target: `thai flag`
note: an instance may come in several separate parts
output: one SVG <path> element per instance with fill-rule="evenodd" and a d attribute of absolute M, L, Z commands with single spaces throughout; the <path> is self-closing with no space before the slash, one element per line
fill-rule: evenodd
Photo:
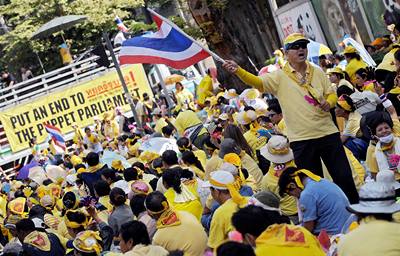
<path fill-rule="evenodd" d="M 201 46 L 182 31 L 174 24 L 167 19 L 163 17 L 151 10 L 152 17 L 158 28 L 158 32 L 146 34 L 128 39 L 123 42 L 119 55 L 119 60 L 121 65 L 126 64 L 142 63 L 157 64 L 164 64 L 176 69 L 183 69 L 192 65 L 210 56 L 210 54 Z"/>
<path fill-rule="evenodd" d="M 121 19 L 117 16 L 116 15 L 115 21 L 119 30 L 125 33 L 129 32 L 129 30 L 123 23 Z"/>
<path fill-rule="evenodd" d="M 65 140 L 61 131 L 59 128 L 52 125 L 48 123 L 44 123 L 44 126 L 46 130 L 50 135 L 52 140 L 53 140 L 54 144 L 61 148 L 62 148 L 65 152 L 66 148 Z"/>

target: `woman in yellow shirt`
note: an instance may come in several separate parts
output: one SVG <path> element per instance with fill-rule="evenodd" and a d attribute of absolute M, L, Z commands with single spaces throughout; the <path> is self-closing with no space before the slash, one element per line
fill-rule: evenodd
<path fill-rule="evenodd" d="M 167 190 L 164 194 L 168 202 L 175 210 L 188 212 L 192 214 L 199 220 L 200 220 L 202 213 L 203 208 L 198 195 L 197 191 L 193 187 L 182 184 L 181 181 L 180 168 L 174 168 L 164 171 L 162 176 L 163 184 Z"/>
<path fill-rule="evenodd" d="M 348 64 L 346 65 L 345 72 L 347 73 L 350 78 L 351 83 L 354 85 L 356 80 L 356 76 L 355 74 L 357 70 L 368 67 L 367 66 L 367 64 L 363 61 L 355 48 L 351 46 L 347 46 L 344 50 L 343 54 L 344 54 L 345 57 Z"/>
<path fill-rule="evenodd" d="M 199 159 L 195 156 L 194 152 L 190 151 L 184 151 L 181 158 L 184 164 L 198 177 L 203 180 L 204 180 L 205 176 L 205 172 L 204 168 Z"/>

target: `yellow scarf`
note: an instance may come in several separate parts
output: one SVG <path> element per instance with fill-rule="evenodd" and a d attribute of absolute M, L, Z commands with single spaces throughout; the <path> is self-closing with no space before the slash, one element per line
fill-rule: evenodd
<path fill-rule="evenodd" d="M 78 173 L 85 172 L 91 173 L 95 172 L 101 168 L 102 168 L 102 164 L 100 163 L 95 166 L 89 166 L 86 170 L 82 168 L 84 170 L 79 169 L 78 172 Z"/>
<path fill-rule="evenodd" d="M 158 230 L 159 229 L 173 226 L 177 226 L 181 224 L 179 217 L 178 217 L 176 212 L 175 212 L 170 208 L 169 208 L 163 212 L 160 217 L 157 221 L 156 225 Z"/>
<path fill-rule="evenodd" d="M 323 96 L 319 94 L 316 89 L 312 87 L 311 83 L 313 76 L 314 69 L 311 66 L 307 61 L 307 68 L 305 77 L 300 77 L 300 75 L 298 75 L 298 72 L 291 72 L 293 71 L 291 68 L 289 63 L 288 63 L 284 66 L 283 70 L 287 76 L 297 83 L 300 87 L 305 89 L 310 96 L 319 103 L 323 98 Z"/>
<path fill-rule="evenodd" d="M 389 93 L 394 94 L 400 94 L 400 87 L 395 87 L 389 91 Z"/>

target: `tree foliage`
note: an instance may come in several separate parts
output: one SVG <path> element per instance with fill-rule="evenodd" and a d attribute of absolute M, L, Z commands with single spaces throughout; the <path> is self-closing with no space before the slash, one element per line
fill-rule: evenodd
<path fill-rule="evenodd" d="M 30 39 L 33 33 L 44 24 L 57 16 L 70 15 L 87 15 L 89 20 L 63 32 L 66 39 L 71 39 L 71 50 L 72 54 L 84 51 L 87 47 L 92 46 L 99 40 L 103 31 L 116 31 L 114 20 L 116 14 L 122 18 L 133 19 L 135 14 L 134 8 L 138 7 L 144 4 L 143 0 L 12 0 L 7 4 L 0 7 L 0 15 L 6 19 L 7 26 L 10 26 L 10 32 L 0 36 L 0 44 L 2 57 L 0 65 L 4 68 L 9 68 L 14 71 L 21 66 L 31 66 L 38 69 L 38 62 L 35 52 L 40 56 L 45 64 L 47 70 L 55 69 L 61 65 L 57 47 L 62 41 L 62 37 L 58 33 L 46 38 L 35 40 Z"/>

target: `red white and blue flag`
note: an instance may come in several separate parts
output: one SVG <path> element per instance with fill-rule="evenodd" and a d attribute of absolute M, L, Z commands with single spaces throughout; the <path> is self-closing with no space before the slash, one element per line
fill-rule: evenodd
<path fill-rule="evenodd" d="M 142 63 L 155 64 L 164 64 L 176 69 L 183 69 L 192 65 L 210 56 L 210 54 L 202 47 L 182 31 L 174 24 L 167 19 L 163 17 L 151 10 L 152 17 L 158 28 L 158 31 L 154 33 L 150 33 L 128 39 L 123 42 L 119 55 L 119 60 L 121 65 L 126 64 Z"/>
<path fill-rule="evenodd" d="M 117 16 L 116 15 L 115 21 L 119 30 L 125 33 L 129 32 L 129 30 L 123 23 L 121 19 Z"/>
<path fill-rule="evenodd" d="M 62 148 L 65 152 L 66 148 L 65 140 L 61 131 L 59 128 L 52 125 L 48 123 L 45 123 L 44 126 L 47 132 L 51 137 L 51 138 L 55 145 L 61 148 Z"/>

